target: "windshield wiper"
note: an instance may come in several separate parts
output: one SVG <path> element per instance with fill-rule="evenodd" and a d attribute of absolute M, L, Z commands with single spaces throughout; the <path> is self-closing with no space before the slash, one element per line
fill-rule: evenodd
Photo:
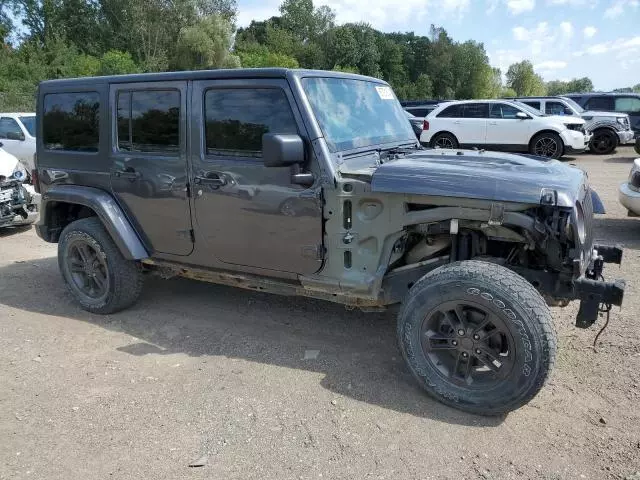
<path fill-rule="evenodd" d="M 376 152 L 379 154 L 381 162 L 391 157 L 399 155 L 404 155 L 415 152 L 419 150 L 423 149 L 423 147 L 418 147 L 414 146 L 410 147 L 404 146 L 397 146 L 392 148 L 384 149 L 376 149 Z"/>

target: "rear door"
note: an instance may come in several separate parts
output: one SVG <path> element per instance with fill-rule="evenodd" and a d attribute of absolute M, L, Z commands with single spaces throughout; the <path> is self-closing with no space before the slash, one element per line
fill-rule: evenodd
<path fill-rule="evenodd" d="M 491 104 L 490 111 L 490 116 L 487 128 L 487 144 L 492 145 L 512 147 L 517 150 L 518 147 L 527 146 L 530 138 L 531 128 L 531 121 L 520 119 L 516 116 L 521 110 L 507 103 L 497 102 Z"/>
<path fill-rule="evenodd" d="M 193 248 L 188 191 L 186 124 L 186 82 L 148 82 L 142 83 L 112 85 L 110 93 L 111 117 L 112 121 L 111 184 L 114 194 L 148 247 L 154 252 L 179 255 L 189 255 Z"/>
<path fill-rule="evenodd" d="M 489 115 L 489 103 L 482 102 L 480 103 L 472 103 L 464 104 L 464 118 L 460 126 L 462 133 L 460 137 L 464 139 L 461 143 L 472 145 L 482 145 L 486 143 L 487 122 Z"/>

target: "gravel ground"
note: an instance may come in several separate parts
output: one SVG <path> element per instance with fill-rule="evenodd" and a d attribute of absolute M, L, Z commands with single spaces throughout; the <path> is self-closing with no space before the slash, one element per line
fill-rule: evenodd
<path fill-rule="evenodd" d="M 621 148 L 613 158 L 581 155 L 569 160 L 587 170 L 609 213 L 597 219 L 597 239 L 626 246 L 623 267 L 609 266 L 604 274 L 629 280 L 624 309 L 615 309 L 596 353 L 590 346 L 598 329 L 579 330 L 572 326 L 578 305 L 553 310 L 559 336 L 559 360 L 550 382 L 530 404 L 502 418 L 483 418 L 462 413 L 429 399 L 417 387 L 403 363 L 395 341 L 395 318 L 390 314 L 364 314 L 319 301 L 284 298 L 184 280 L 150 280 L 139 303 L 130 310 L 108 317 L 94 316 L 78 308 L 64 289 L 57 270 L 56 247 L 40 241 L 32 229 L 3 232 L 0 236 L 0 479 L 94 479 L 117 478 L 190 479 L 447 478 L 640 479 L 640 464 L 640 295 L 640 219 L 629 218 L 617 202 L 617 185 L 626 179 L 634 154 L 630 148 Z"/>

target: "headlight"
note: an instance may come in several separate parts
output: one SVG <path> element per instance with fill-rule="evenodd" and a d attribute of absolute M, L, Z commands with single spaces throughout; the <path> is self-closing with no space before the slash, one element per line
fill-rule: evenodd
<path fill-rule="evenodd" d="M 585 244 L 586 236 L 585 217 L 582 205 L 578 202 L 574 208 L 575 209 L 576 229 L 579 241 L 581 244 Z"/>
<path fill-rule="evenodd" d="M 625 124 L 626 123 L 624 118 L 622 117 L 617 117 L 616 120 L 617 123 L 624 126 Z"/>
<path fill-rule="evenodd" d="M 26 170 L 21 163 L 18 163 L 12 173 L 10 177 L 11 178 L 18 180 L 23 182 L 27 180 L 27 172 Z"/>
<path fill-rule="evenodd" d="M 23 165 L 20 163 L 18 163 L 12 173 L 10 177 L 11 178 L 23 182 L 27 180 L 27 172 Z"/>

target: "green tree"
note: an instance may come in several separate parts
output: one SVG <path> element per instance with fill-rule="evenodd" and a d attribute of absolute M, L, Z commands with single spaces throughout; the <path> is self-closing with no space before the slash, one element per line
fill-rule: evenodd
<path fill-rule="evenodd" d="M 176 48 L 176 55 L 174 59 L 174 65 L 179 69 L 207 69 L 212 68 L 235 67 L 239 66 L 239 61 L 236 56 L 229 54 L 232 40 L 232 27 L 229 21 L 216 13 L 199 19 L 195 24 L 184 28 L 180 31 Z"/>
<path fill-rule="evenodd" d="M 99 67 L 98 74 L 101 75 L 116 75 L 121 74 L 136 73 L 140 71 L 129 52 L 124 52 L 116 50 L 110 50 L 105 53 L 98 62 Z"/>
<path fill-rule="evenodd" d="M 296 37 L 304 42 L 315 39 L 327 31 L 334 25 L 335 19 L 335 14 L 329 7 L 323 6 L 319 8 L 315 8 L 312 0 L 284 0 L 280 7 L 281 18 L 283 27 L 287 29 Z"/>
<path fill-rule="evenodd" d="M 514 90 L 518 96 L 533 96 L 546 94 L 546 88 L 542 77 L 535 73 L 532 62 L 525 60 L 518 63 L 512 64 L 509 68 L 506 75 L 507 82 L 506 86 Z"/>
<path fill-rule="evenodd" d="M 247 68 L 279 67 L 290 68 L 298 68 L 299 64 L 295 58 L 284 54 L 269 51 L 266 46 L 255 44 L 251 50 L 238 52 L 240 60 L 241 66 Z"/>

